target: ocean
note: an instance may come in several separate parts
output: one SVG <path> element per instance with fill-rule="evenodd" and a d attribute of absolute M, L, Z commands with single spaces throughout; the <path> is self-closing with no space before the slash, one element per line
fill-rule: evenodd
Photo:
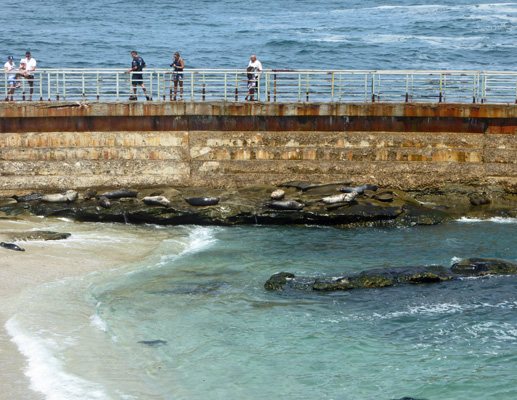
<path fill-rule="evenodd" d="M 214 68 L 246 68 L 251 54 L 256 54 L 265 69 L 350 69 L 355 70 L 412 69 L 435 70 L 439 69 L 513 71 L 516 62 L 517 4 L 506 1 L 450 0 L 432 1 L 390 0 L 386 1 L 360 0 L 270 0 L 266 2 L 225 0 L 220 1 L 202 0 L 175 2 L 164 0 L 33 0 L 28 7 L 26 2 L 15 0 L 6 3 L 0 14 L 0 33 L 4 39 L 0 43 L 0 55 L 7 61 L 7 55 L 13 55 L 17 63 L 29 49 L 38 63 L 38 68 L 129 68 L 131 61 L 130 51 L 137 50 L 150 68 L 168 68 L 175 51 L 180 52 L 187 68 L 207 69 Z"/>
<path fill-rule="evenodd" d="M 517 399 L 515 371 L 517 364 L 517 276 L 503 276 L 466 279 L 434 285 L 400 287 L 327 294 L 301 293 L 296 295 L 264 291 L 263 284 L 274 273 L 284 271 L 310 276 L 339 276 L 373 268 L 438 264 L 446 266 L 468 257 L 495 257 L 517 262 L 517 219 L 459 220 L 436 226 L 392 228 L 271 227 L 267 226 L 219 227 L 76 223 L 60 218 L 13 224 L 12 230 L 36 227 L 73 234 L 67 241 L 28 243 L 25 248 L 43 245 L 54 250 L 57 264 L 78 262 L 65 256 L 70 249 L 84 249 L 84 263 L 123 249 L 136 260 L 103 271 L 49 283 L 23 293 L 5 327 L 26 361 L 25 372 L 31 382 L 21 400 L 35 392 L 48 400 L 133 399 L 282 399 L 389 400 L 409 396 L 421 399 Z M 35 0 L 31 2 L 9 1 L 0 12 L 0 53 L 20 59 L 29 49 L 41 68 L 129 68 L 132 50 L 137 50 L 151 68 L 168 67 L 174 52 L 179 50 L 187 68 L 246 68 L 250 55 L 255 53 L 266 69 L 390 69 L 515 70 L 517 4 L 508 2 L 454 1 L 339 1 L 273 0 L 266 2 L 193 0 L 189 2 L 119 0 Z M 137 253 L 143 243 L 155 246 L 149 254 Z"/>

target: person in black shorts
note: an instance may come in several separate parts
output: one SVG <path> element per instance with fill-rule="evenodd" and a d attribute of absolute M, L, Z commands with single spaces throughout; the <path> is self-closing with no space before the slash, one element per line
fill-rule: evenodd
<path fill-rule="evenodd" d="M 178 82 L 180 87 L 180 96 L 179 100 L 182 101 L 183 89 L 183 79 L 184 61 L 180 56 L 179 52 L 174 52 L 174 60 L 170 66 L 174 68 L 173 76 L 174 86 L 174 100 L 176 100 Z M 172 88 L 171 91 L 172 93 Z"/>
<path fill-rule="evenodd" d="M 146 65 L 143 59 L 139 57 L 137 51 L 132 51 L 131 54 L 133 58 L 130 70 L 126 71 L 127 74 L 132 73 L 131 78 L 131 82 L 133 87 L 133 91 L 134 95 L 130 96 L 129 100 L 137 100 L 137 85 L 140 85 L 142 88 L 147 100 L 151 100 L 147 93 L 145 86 L 143 82 L 143 74 L 134 72 L 142 72 Z"/>

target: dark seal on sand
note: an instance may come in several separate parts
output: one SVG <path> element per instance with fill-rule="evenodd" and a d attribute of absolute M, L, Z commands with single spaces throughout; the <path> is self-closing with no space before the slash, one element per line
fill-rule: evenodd
<path fill-rule="evenodd" d="M 0 242 L 0 246 L 5 248 L 8 249 L 18 251 L 25 251 L 25 249 L 21 248 L 15 244 L 11 243 Z"/>

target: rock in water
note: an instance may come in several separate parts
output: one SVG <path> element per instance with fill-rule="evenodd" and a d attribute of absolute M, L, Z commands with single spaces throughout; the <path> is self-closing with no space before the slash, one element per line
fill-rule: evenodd
<path fill-rule="evenodd" d="M 42 194 L 40 193 L 30 193 L 30 194 L 19 196 L 15 195 L 11 197 L 16 200 L 18 202 L 26 202 L 38 200 L 41 200 L 42 196 Z"/>
<path fill-rule="evenodd" d="M 25 251 L 25 249 L 21 248 L 15 244 L 11 243 L 0 242 L 0 246 L 5 248 L 8 249 L 18 251 Z"/>
<path fill-rule="evenodd" d="M 131 190 L 123 188 L 113 191 L 104 193 L 99 196 L 101 197 L 105 197 L 108 199 L 119 199 L 125 197 L 136 197 L 138 193 L 136 190 Z"/>
<path fill-rule="evenodd" d="M 345 193 L 326 197 L 321 199 L 322 202 L 326 204 L 332 204 L 345 202 L 349 202 L 355 199 L 355 197 L 359 194 L 356 192 L 348 192 L 350 193 Z"/>
<path fill-rule="evenodd" d="M 150 347 L 158 347 L 163 346 L 167 344 L 167 341 L 163 340 L 141 340 L 143 341 L 138 341 L 139 344 L 142 344 L 146 345 Z"/>
<path fill-rule="evenodd" d="M 283 199 L 285 195 L 285 191 L 280 189 L 277 189 L 271 193 L 271 199 L 274 200 L 281 200 Z"/>
<path fill-rule="evenodd" d="M 501 259 L 479 258 L 469 258 L 471 259 L 466 259 L 452 265 L 451 270 L 455 274 L 479 276 L 495 274 L 517 274 L 517 263 L 516 263 Z"/>
<path fill-rule="evenodd" d="M 162 196 L 147 196 L 149 197 L 145 197 L 141 200 L 147 205 L 157 205 L 167 207 L 169 206 L 170 202 L 166 197 Z"/>
<path fill-rule="evenodd" d="M 489 197 L 486 193 L 474 193 L 469 195 L 469 199 L 471 204 L 475 206 L 477 206 L 491 203 L 491 201 Z"/>
<path fill-rule="evenodd" d="M 99 205 L 106 209 L 110 209 L 112 207 L 112 203 L 107 197 L 101 196 L 98 201 L 99 201 Z"/>
<path fill-rule="evenodd" d="M 374 195 L 373 198 L 380 201 L 385 202 L 392 202 L 393 200 L 393 193 L 389 191 L 385 191 Z"/>
<path fill-rule="evenodd" d="M 218 197 L 205 196 L 203 197 L 198 197 L 184 198 L 185 201 L 189 204 L 193 206 L 207 206 L 216 205 L 218 204 L 220 200 Z"/>
<path fill-rule="evenodd" d="M 304 204 L 301 203 L 295 200 L 278 200 L 267 204 L 268 207 L 273 209 L 280 210 L 301 210 L 304 208 Z"/>

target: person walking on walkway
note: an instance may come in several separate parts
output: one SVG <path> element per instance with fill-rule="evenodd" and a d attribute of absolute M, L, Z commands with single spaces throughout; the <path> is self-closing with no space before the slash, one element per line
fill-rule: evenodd
<path fill-rule="evenodd" d="M 139 73 L 146 67 L 145 61 L 140 57 L 136 51 L 132 51 L 131 54 L 133 58 L 130 70 L 126 71 L 127 74 L 131 74 L 131 81 L 133 88 L 133 95 L 128 100 L 137 100 L 137 85 L 140 85 L 145 95 L 147 100 L 151 100 L 147 93 L 145 86 L 143 82 L 143 74 Z"/>
<path fill-rule="evenodd" d="M 260 74 L 262 71 L 262 66 L 261 62 L 257 59 L 255 55 L 254 54 L 250 56 L 250 61 L 248 65 L 248 72 L 249 71 L 253 72 L 253 78 L 248 86 L 249 90 L 247 98 L 249 97 L 249 100 L 252 101 L 254 100 L 254 94 L 256 87 L 258 90 L 258 81 Z M 252 70 L 249 70 L 250 66 Z"/>
<path fill-rule="evenodd" d="M 180 87 L 180 96 L 179 101 L 184 100 L 182 99 L 183 91 L 183 79 L 184 61 L 180 56 L 179 52 L 174 52 L 174 60 L 170 66 L 174 68 L 173 76 L 174 86 L 174 96 L 173 100 L 176 101 L 178 82 Z M 171 91 L 172 93 L 172 88 Z"/>
<path fill-rule="evenodd" d="M 9 94 L 11 96 L 10 100 L 14 102 L 13 96 L 15 89 L 17 81 L 17 77 L 16 73 L 12 73 L 16 68 L 16 66 L 13 61 L 13 56 L 8 56 L 8 60 L 4 65 L 4 70 L 9 74 L 6 74 L 6 77 L 9 88 L 6 95 L 6 102 L 9 98 Z"/>
<path fill-rule="evenodd" d="M 35 59 L 31 57 L 31 54 L 28 50 L 26 53 L 26 58 L 25 58 L 20 61 L 20 65 L 25 64 L 25 70 L 21 75 L 25 77 L 28 81 L 28 83 L 30 87 L 30 95 L 28 101 L 32 101 L 33 90 L 34 80 L 34 73 L 37 64 Z"/>

